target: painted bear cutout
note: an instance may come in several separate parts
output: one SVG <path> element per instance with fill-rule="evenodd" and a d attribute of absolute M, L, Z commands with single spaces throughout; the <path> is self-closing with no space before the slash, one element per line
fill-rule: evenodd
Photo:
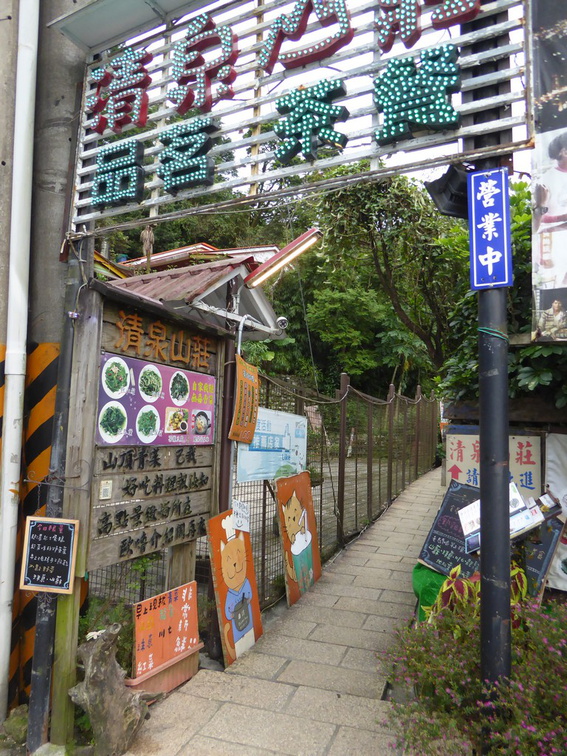
<path fill-rule="evenodd" d="M 320 554 L 311 491 L 310 477 L 308 471 L 286 478 L 281 478 L 276 481 L 278 511 L 285 569 L 285 580 L 287 601 L 290 606 L 318 580 L 321 574 Z"/>
<path fill-rule="evenodd" d="M 262 625 L 252 555 L 250 536 L 247 532 L 236 530 L 231 509 L 207 521 L 209 544 L 217 608 L 225 666 L 229 665 L 253 646 L 255 642 L 262 634 Z"/>

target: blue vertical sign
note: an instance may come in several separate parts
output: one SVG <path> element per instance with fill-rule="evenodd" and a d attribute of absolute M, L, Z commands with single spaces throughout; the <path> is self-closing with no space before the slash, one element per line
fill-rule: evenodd
<path fill-rule="evenodd" d="M 508 170 L 504 168 L 468 174 L 468 199 L 471 267 L 470 272 L 471 289 L 475 290 L 512 286 L 512 266 L 508 177 Z"/>

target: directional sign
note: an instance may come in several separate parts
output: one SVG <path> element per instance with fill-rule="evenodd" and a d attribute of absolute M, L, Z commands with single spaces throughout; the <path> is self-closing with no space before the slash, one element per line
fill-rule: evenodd
<path fill-rule="evenodd" d="M 470 275 L 471 289 L 476 290 L 490 288 L 512 286 L 512 269 L 508 175 L 507 168 L 468 174 L 468 194 L 471 270 Z"/>

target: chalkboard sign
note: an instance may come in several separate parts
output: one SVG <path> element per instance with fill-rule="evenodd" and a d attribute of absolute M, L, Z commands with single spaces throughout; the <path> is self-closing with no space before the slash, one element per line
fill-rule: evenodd
<path fill-rule="evenodd" d="M 524 560 L 524 566 L 528 582 L 528 591 L 530 595 L 536 596 L 541 592 L 563 529 L 563 523 L 557 518 L 553 517 L 528 534 L 518 542 L 514 544 L 514 556 L 521 565 Z M 523 559 L 521 551 L 523 547 L 525 554 Z"/>
<path fill-rule="evenodd" d="M 79 521 L 44 517 L 27 517 L 25 530 L 24 551 L 20 584 L 20 589 L 68 594 L 72 593 Z"/>
<path fill-rule="evenodd" d="M 479 559 L 466 552 L 463 532 L 458 514 L 459 510 L 479 498 L 479 489 L 473 486 L 462 484 L 452 480 L 446 493 L 438 513 L 422 548 L 419 559 L 422 563 L 443 574 L 449 575 L 450 570 L 460 564 L 462 577 L 469 577 L 476 571 L 480 569 Z"/>
<path fill-rule="evenodd" d="M 460 509 L 479 498 L 479 488 L 456 482 L 452 480 L 419 556 L 420 562 L 442 574 L 449 575 L 450 570 L 460 564 L 462 577 L 469 577 L 476 571 L 480 571 L 480 559 L 465 552 L 465 541 L 458 513 Z M 525 550 L 525 569 L 528 580 L 528 593 L 534 596 L 540 592 L 546 576 L 562 530 L 562 523 L 556 518 L 552 518 L 514 543 L 513 553 L 518 553 L 518 545 L 522 543 Z"/>

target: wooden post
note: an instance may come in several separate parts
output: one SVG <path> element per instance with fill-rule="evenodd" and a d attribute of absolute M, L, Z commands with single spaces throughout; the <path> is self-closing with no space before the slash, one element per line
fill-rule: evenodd
<path fill-rule="evenodd" d="M 190 541 L 192 542 L 175 545 L 170 549 L 168 565 L 167 588 L 170 589 L 183 585 L 195 579 L 196 552 L 196 541 Z"/>
<path fill-rule="evenodd" d="M 347 447 L 347 396 L 350 383 L 349 377 L 346 373 L 342 373 L 340 381 L 340 389 L 337 397 L 341 399 L 340 414 L 339 440 L 338 481 L 338 487 L 337 504 L 338 508 L 337 531 L 337 539 L 340 546 L 344 545 L 344 516 L 345 494 L 345 479 Z"/>
<path fill-rule="evenodd" d="M 374 404 L 368 402 L 367 427 L 367 518 L 370 523 L 373 518 L 373 509 L 372 505 L 373 495 L 373 462 L 374 450 L 373 427 Z"/>
<path fill-rule="evenodd" d="M 76 321 L 75 347 L 73 356 L 66 466 L 66 484 L 63 505 L 63 516 L 80 520 L 76 566 L 76 577 L 73 595 L 59 597 L 56 622 L 53 674 L 53 692 L 51 730 L 51 742 L 60 746 L 70 742 L 73 736 L 74 708 L 67 691 L 76 683 L 76 654 L 78 642 L 78 627 L 82 579 L 85 575 L 89 535 L 92 465 L 94 453 L 96 399 L 98 395 L 98 378 L 102 322 L 102 308 L 100 295 L 86 288 L 81 295 L 80 319 Z"/>
<path fill-rule="evenodd" d="M 395 398 L 395 386 L 391 383 L 389 387 L 388 398 L 388 458 L 387 467 L 388 471 L 387 476 L 387 506 L 391 504 L 393 496 L 393 458 L 394 426 Z"/>
<path fill-rule="evenodd" d="M 419 456 L 421 428 L 421 406 L 422 400 L 421 387 L 418 384 L 416 394 L 416 416 L 415 437 L 416 441 L 415 454 L 415 472 L 414 481 L 419 477 Z"/>
<path fill-rule="evenodd" d="M 429 445 L 429 453 L 428 457 L 430 467 L 434 464 L 436 456 L 437 440 L 437 431 L 436 410 L 437 404 L 433 389 L 430 394 L 430 417 L 429 432 L 430 436 Z"/>
<path fill-rule="evenodd" d="M 407 458 L 409 468 L 409 454 L 406 454 L 406 449 L 411 450 L 411 445 L 408 446 L 407 428 L 408 424 L 408 406 L 407 402 L 403 402 L 403 445 L 404 451 L 402 457 L 402 474 L 401 489 L 404 490 L 406 483 L 406 476 L 407 472 L 406 467 L 406 460 Z"/>

